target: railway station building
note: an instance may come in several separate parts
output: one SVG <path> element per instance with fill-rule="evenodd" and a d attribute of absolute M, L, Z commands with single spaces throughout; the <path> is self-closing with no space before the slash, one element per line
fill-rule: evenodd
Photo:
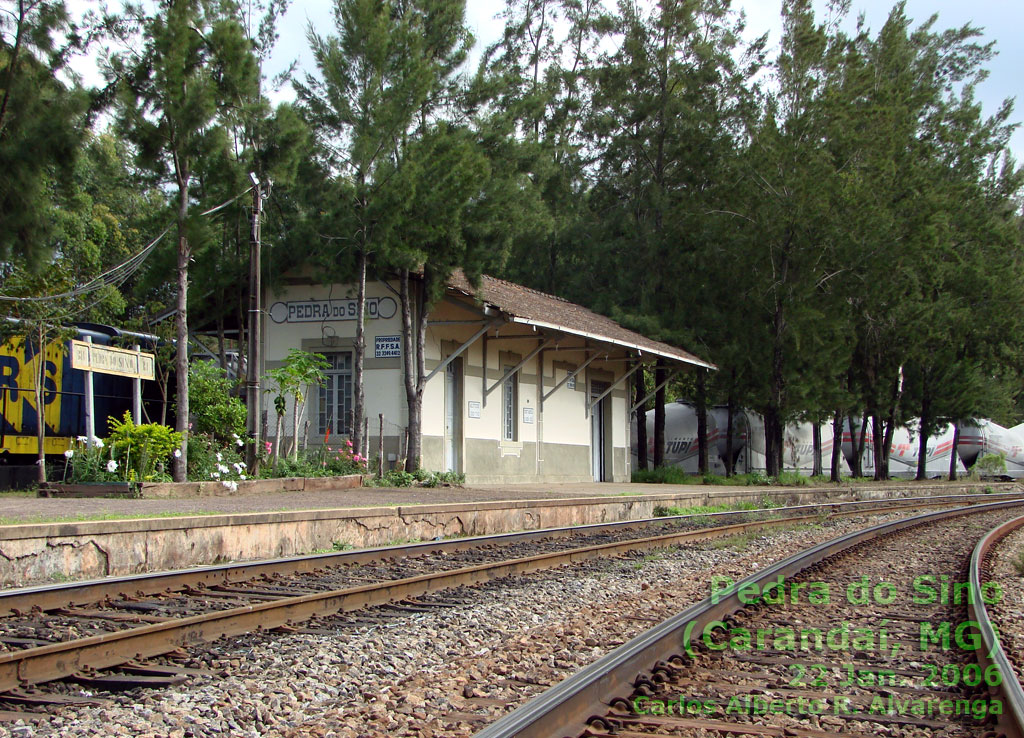
<path fill-rule="evenodd" d="M 630 477 L 630 418 L 634 395 L 631 381 L 640 365 L 664 359 L 671 373 L 714 366 L 681 349 L 645 337 L 574 303 L 487 275 L 476 289 L 458 272 L 449 280 L 445 294 L 430 310 L 424 353 L 426 376 L 423 405 L 421 466 L 429 470 L 462 472 L 469 483 L 628 481 Z M 289 275 L 281 287 L 263 294 L 263 390 L 274 389 L 265 372 L 281 365 L 292 348 L 323 354 L 330 364 L 324 386 L 308 388 L 305 439 L 310 446 L 324 442 L 330 430 L 332 446 L 350 432 L 356 315 L 355 285 L 322 284 L 309 277 Z M 367 282 L 364 379 L 369 456 L 377 457 L 382 413 L 385 468 L 394 467 L 405 455 L 406 401 L 398 279 Z M 271 418 L 267 427 L 272 441 L 276 426 Z M 411 278 L 410 290 L 422 288 L 421 283 Z M 284 435 L 290 435 L 291 418 L 284 423 Z"/>

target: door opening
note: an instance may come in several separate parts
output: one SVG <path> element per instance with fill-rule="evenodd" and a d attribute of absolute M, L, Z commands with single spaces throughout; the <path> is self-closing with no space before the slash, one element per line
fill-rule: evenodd
<path fill-rule="evenodd" d="M 591 415 L 591 434 L 592 468 L 594 481 L 600 482 L 608 481 L 606 450 L 607 426 L 607 406 L 610 398 L 606 397 L 593 407 Z M 590 402 L 592 402 L 609 388 L 608 383 L 591 381 Z"/>
<path fill-rule="evenodd" d="M 461 357 L 455 359 L 448 364 L 445 371 L 445 401 L 444 430 L 445 460 L 445 471 L 454 472 L 459 472 L 461 464 L 462 428 L 461 417 L 462 361 Z"/>

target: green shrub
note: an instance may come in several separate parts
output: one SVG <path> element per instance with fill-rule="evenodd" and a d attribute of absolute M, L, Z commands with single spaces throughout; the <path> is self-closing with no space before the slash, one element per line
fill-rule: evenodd
<path fill-rule="evenodd" d="M 465 474 L 450 471 L 448 472 L 442 472 L 430 473 L 429 476 L 421 481 L 421 486 L 431 488 L 441 486 L 462 486 L 465 482 Z"/>
<path fill-rule="evenodd" d="M 247 411 L 244 404 L 239 398 L 231 396 L 232 384 L 227 378 L 224 371 L 214 363 L 206 361 L 198 361 L 189 366 L 189 411 L 193 420 L 191 430 L 196 433 L 209 435 L 218 441 L 226 444 L 245 433 L 247 416 Z"/>
<path fill-rule="evenodd" d="M 386 472 L 382 478 L 371 480 L 367 486 L 382 487 L 394 487 L 401 488 L 415 486 L 413 485 L 431 488 L 441 486 L 462 486 L 465 481 L 465 475 L 457 472 L 433 472 L 419 468 L 413 472 L 407 472 L 401 469 L 393 469 Z"/>
<path fill-rule="evenodd" d="M 121 422 L 110 416 L 108 423 L 111 430 L 109 440 L 113 457 L 122 469 L 123 478 L 128 481 L 149 481 L 170 479 L 167 470 L 172 453 L 181 446 L 182 434 L 171 430 L 168 426 L 155 423 L 136 425 L 130 413 L 126 411 Z"/>
<path fill-rule="evenodd" d="M 1006 474 L 1005 454 L 1001 453 L 991 453 L 979 457 L 971 468 L 970 473 L 971 477 L 976 479 L 979 478 L 1002 476 Z"/>

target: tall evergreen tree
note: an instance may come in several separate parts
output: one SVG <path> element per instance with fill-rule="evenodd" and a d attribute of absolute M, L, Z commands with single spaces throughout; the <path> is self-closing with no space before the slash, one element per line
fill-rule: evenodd
<path fill-rule="evenodd" d="M 58 189 L 70 187 L 77 157 L 84 140 L 88 94 L 80 88 L 63 82 L 70 54 L 81 46 L 82 41 L 70 20 L 64 3 L 59 0 L 17 0 L 0 12 L 0 173 L 0 259 L 26 259 L 37 265 L 46 261 L 46 246 L 54 234 L 54 221 L 59 215 L 55 201 Z"/>
<path fill-rule="evenodd" d="M 120 131 L 135 144 L 139 165 L 152 173 L 156 179 L 174 187 L 176 195 L 175 221 L 177 230 L 175 307 L 177 351 L 176 365 L 177 397 L 176 429 L 186 438 L 189 424 L 188 387 L 188 289 L 192 244 L 198 225 L 190 215 L 197 172 L 203 159 L 229 146 L 224 124 L 236 105 L 253 98 L 259 74 L 252 47 L 241 24 L 237 6 L 230 0 L 162 0 L 151 17 L 134 5 L 126 11 L 135 21 L 143 42 L 139 53 L 113 55 L 109 69 L 110 76 L 119 82 L 118 114 Z M 184 481 L 187 467 L 187 443 L 184 439 L 173 469 L 175 481 Z"/>

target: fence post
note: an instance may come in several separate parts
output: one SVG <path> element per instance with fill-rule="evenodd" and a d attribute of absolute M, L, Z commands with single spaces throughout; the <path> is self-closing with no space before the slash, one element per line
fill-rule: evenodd
<path fill-rule="evenodd" d="M 95 415 L 94 398 L 93 371 L 90 369 L 85 371 L 85 413 L 86 435 L 86 445 L 91 448 L 95 442 Z M 92 336 L 85 336 L 85 340 L 90 346 L 90 367 L 91 365 L 91 352 Z M 44 412 L 38 411 L 39 423 L 43 422 Z M 44 347 L 40 347 L 40 360 L 44 360 L 43 351 Z"/>
<path fill-rule="evenodd" d="M 378 465 L 377 475 L 378 479 L 383 478 L 383 468 L 384 462 L 383 458 L 384 452 L 384 417 L 383 413 L 379 413 L 379 422 L 380 428 L 378 448 Z"/>
<path fill-rule="evenodd" d="M 137 426 L 143 424 L 142 411 L 142 380 L 139 376 L 133 377 L 133 411 L 134 421 Z M 136 352 L 136 363 L 137 369 L 141 369 L 141 345 L 135 344 L 132 349 Z"/>

